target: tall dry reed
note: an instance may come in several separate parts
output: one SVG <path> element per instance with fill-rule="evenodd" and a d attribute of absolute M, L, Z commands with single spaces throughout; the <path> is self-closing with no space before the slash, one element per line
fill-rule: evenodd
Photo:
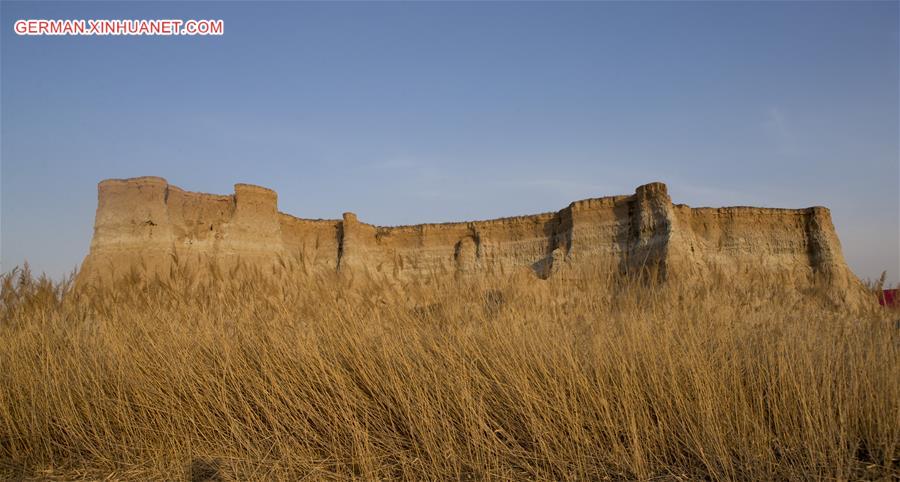
<path fill-rule="evenodd" d="M 874 307 L 850 314 L 768 287 L 760 279 L 737 287 L 721 281 L 704 290 L 597 279 L 590 283 L 483 283 L 435 279 L 404 290 L 377 283 L 355 283 L 351 289 L 338 277 L 270 276 L 246 268 L 203 280 L 181 271 L 164 280 L 145 281 L 136 276 L 110 287 L 76 289 L 19 271 L 0 278 L 0 477 L 230 480 L 264 479 L 563 480 L 645 479 L 886 479 L 900 475 L 900 332 L 888 313 Z"/>

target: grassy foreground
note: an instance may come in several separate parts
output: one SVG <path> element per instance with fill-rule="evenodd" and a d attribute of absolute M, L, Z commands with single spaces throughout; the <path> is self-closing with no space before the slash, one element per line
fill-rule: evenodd
<path fill-rule="evenodd" d="M 348 290 L 341 279 L 268 278 L 247 271 L 201 283 L 183 272 L 166 281 L 130 280 L 107 290 L 74 290 L 18 271 L 0 279 L 0 478 L 231 479 L 595 480 L 642 479 L 686 480 L 705 479 L 891 479 L 900 473 L 900 332 L 889 314 L 876 307 L 856 313 L 842 313 L 753 285 L 732 287 L 724 281 L 708 291 L 621 285 L 609 280 L 592 283 L 548 284 L 541 289 L 433 281 L 400 294 L 392 287 L 373 285 Z"/>

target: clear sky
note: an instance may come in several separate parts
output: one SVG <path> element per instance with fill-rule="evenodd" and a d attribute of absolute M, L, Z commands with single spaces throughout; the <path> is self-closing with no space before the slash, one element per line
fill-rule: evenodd
<path fill-rule="evenodd" d="M 850 265 L 861 278 L 874 278 L 886 269 L 894 282 L 900 269 L 900 167 L 898 2 L 862 3 L 376 3 L 24 3 L 2 2 L 2 149 L 2 270 L 28 260 L 34 269 L 56 276 L 78 265 L 89 249 L 98 180 L 156 174 L 187 190 L 229 194 L 237 181 L 275 188 L 281 210 L 300 217 L 338 218 L 343 211 L 354 211 L 366 222 L 383 225 L 474 219 L 557 210 L 575 199 L 630 193 L 637 185 L 656 180 L 668 183 L 673 201 L 698 206 L 748 205 L 782 207 L 829 206 Z M 19 18 L 137 18 L 224 19 L 224 37 L 18 37 L 12 28 Z"/>

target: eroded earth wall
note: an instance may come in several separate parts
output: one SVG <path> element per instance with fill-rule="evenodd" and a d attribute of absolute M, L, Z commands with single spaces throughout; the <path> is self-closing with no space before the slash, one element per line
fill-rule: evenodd
<path fill-rule="evenodd" d="M 98 187 L 98 205 L 91 249 L 81 268 L 78 282 L 113 280 L 134 270 L 165 274 L 176 263 L 227 270 L 242 262 L 266 270 L 289 261 L 301 267 L 300 274 L 335 271 L 409 282 L 429 276 L 505 276 L 525 271 L 542 280 L 602 275 L 582 267 L 592 266 L 614 275 L 647 271 L 661 278 L 703 283 L 712 272 L 739 277 L 752 272 L 801 286 L 825 282 L 838 296 L 858 290 L 860 282 L 847 267 L 827 208 L 779 209 L 745 207 L 697 208 L 673 204 L 663 183 L 653 183 L 638 187 L 634 194 L 581 200 L 555 212 L 482 221 L 383 227 L 363 223 L 352 213 L 344 213 L 341 219 L 325 220 L 301 219 L 278 211 L 276 192 L 261 187 L 237 183 L 233 195 L 212 195 L 185 191 L 157 177 L 102 181 Z"/>

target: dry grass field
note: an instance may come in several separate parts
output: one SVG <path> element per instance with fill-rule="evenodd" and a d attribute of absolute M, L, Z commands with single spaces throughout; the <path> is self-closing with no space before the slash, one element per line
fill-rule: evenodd
<path fill-rule="evenodd" d="M 395 288 L 373 284 L 348 290 L 341 279 L 272 278 L 246 269 L 204 282 L 183 271 L 166 280 L 145 281 L 135 278 L 108 289 L 75 289 L 18 271 L 3 276 L 0 297 L 0 478 L 75 479 L 301 480 L 393 479 L 428 480 L 698 480 L 896 479 L 900 472 L 900 332 L 891 314 L 876 306 L 850 314 L 791 295 L 760 279 L 736 287 L 724 279 L 707 292 L 607 280 L 550 284 L 537 291 L 514 281 L 494 284 L 433 280 L 399 294 Z"/>

